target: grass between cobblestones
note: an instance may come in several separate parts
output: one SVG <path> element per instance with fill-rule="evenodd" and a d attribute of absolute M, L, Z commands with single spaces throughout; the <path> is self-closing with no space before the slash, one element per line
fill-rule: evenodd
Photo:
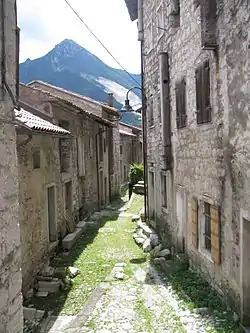
<path fill-rule="evenodd" d="M 237 333 L 241 332 L 238 323 L 235 322 L 233 318 L 233 312 L 229 311 L 226 311 L 227 307 L 219 296 L 204 279 L 197 273 L 188 269 L 186 263 L 173 263 L 173 269 L 168 275 L 157 266 L 158 271 L 166 285 L 170 284 L 179 300 L 179 304 L 184 308 L 188 308 L 192 312 L 197 311 L 194 309 L 201 309 L 202 316 L 209 318 L 210 325 L 206 327 L 206 332 L 211 333 Z"/>
<path fill-rule="evenodd" d="M 117 262 L 123 262 L 127 263 L 125 274 L 130 275 L 132 271 L 131 267 L 134 264 L 130 262 L 130 258 L 145 257 L 134 243 L 132 233 L 135 226 L 130 217 L 122 217 L 120 218 L 116 215 L 101 219 L 99 231 L 95 228 L 88 230 L 88 233 L 83 235 L 78 241 L 67 257 L 59 256 L 59 260 L 54 261 L 51 265 L 63 267 L 73 266 L 81 270 L 81 274 L 74 278 L 73 283 L 70 289 L 66 291 L 61 291 L 57 294 L 42 298 L 33 297 L 25 306 L 32 305 L 38 309 L 42 309 L 54 315 L 74 315 L 78 313 L 87 301 L 92 291 L 104 280 Z M 143 196 L 135 195 L 133 204 L 126 213 L 136 213 L 138 214 L 143 205 Z M 127 193 L 125 188 L 122 198 L 116 201 L 113 206 L 121 207 L 121 205 L 126 205 L 128 201 Z M 146 261 L 143 259 L 141 265 Z"/>
<path fill-rule="evenodd" d="M 73 280 L 73 284 L 70 289 L 48 297 L 44 299 L 40 298 L 34 298 L 29 302 L 38 309 L 44 309 L 54 315 L 76 315 L 83 307 L 92 292 L 109 274 L 116 263 L 121 262 L 126 263 L 125 274 L 130 278 L 134 278 L 134 271 L 139 268 L 147 269 L 150 262 L 150 256 L 143 253 L 141 249 L 135 245 L 132 235 L 135 228 L 135 223 L 131 221 L 131 217 L 118 217 L 117 215 L 101 219 L 101 226 L 99 230 L 95 229 L 90 230 L 78 240 L 77 244 L 71 251 L 68 257 L 62 257 L 54 263 L 58 266 L 73 266 L 78 268 L 82 272 Z M 207 308 L 204 315 L 210 318 L 206 331 L 209 333 L 236 333 L 240 332 L 238 326 L 233 320 L 233 314 L 224 310 L 226 308 L 222 301 L 206 282 L 196 273 L 187 269 L 187 265 L 179 264 L 173 262 L 174 269 L 170 269 L 169 273 L 162 272 L 158 266 L 156 267 L 166 287 L 171 286 L 179 302 L 181 308 L 186 309 L 188 308 L 191 312 L 198 308 Z M 135 325 L 133 332 L 157 332 L 157 328 L 155 324 L 157 320 L 155 316 L 154 309 L 148 307 L 139 291 L 138 292 L 135 309 L 138 319 Z M 177 313 L 168 305 L 166 300 L 162 311 L 161 320 L 168 322 L 170 326 L 174 327 L 173 332 L 177 332 L 181 333 L 185 332 Z M 125 211 L 129 214 L 138 214 L 143 205 L 143 196 L 138 195 L 134 195 L 133 202 L 130 208 Z M 121 198 L 114 202 L 112 206 L 118 209 L 128 203 L 128 197 L 125 187 Z M 94 331 L 98 322 L 98 318 L 93 318 L 89 320 L 87 326 Z M 154 290 L 158 290 L 158 284 L 153 285 Z M 126 283 L 125 279 L 122 283 Z"/>

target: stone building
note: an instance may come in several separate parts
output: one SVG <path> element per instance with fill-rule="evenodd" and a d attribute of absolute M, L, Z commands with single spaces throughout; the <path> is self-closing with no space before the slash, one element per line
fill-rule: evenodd
<path fill-rule="evenodd" d="M 1 0 L 0 3 L 0 94 L 0 152 L 1 156 L 0 173 L 0 186 L 1 190 L 0 199 L 0 223 L 1 227 L 0 238 L 0 333 L 21 333 L 23 324 L 21 282 L 21 259 L 20 232 L 18 220 L 18 185 L 17 168 L 16 145 L 16 136 L 14 118 L 14 106 L 17 104 L 16 99 L 18 98 L 17 79 L 16 75 L 18 71 L 18 57 L 19 33 L 16 22 L 16 1 L 12 0 Z"/>
<path fill-rule="evenodd" d="M 20 84 L 20 94 L 21 104 L 25 110 L 20 116 L 24 123 L 31 124 L 28 135 L 18 135 L 17 147 L 19 166 L 19 192 L 23 271 L 23 290 L 25 294 L 34 277 L 46 262 L 50 253 L 68 233 L 74 233 L 77 221 L 85 216 L 109 203 L 113 192 L 119 190 L 119 177 L 117 181 L 116 188 L 112 188 L 111 179 L 114 175 L 115 158 L 113 151 L 115 144 L 111 144 L 112 136 L 117 120 L 109 119 L 109 115 L 105 113 L 107 109 L 114 116 L 119 117 L 119 113 L 114 109 L 107 106 L 102 106 L 97 102 L 82 99 L 83 103 L 74 96 L 74 101 L 70 100 L 71 93 L 38 81 L 28 85 Z M 95 107 L 98 112 L 92 113 Z M 110 167 L 113 160 L 113 168 Z"/>
<path fill-rule="evenodd" d="M 120 142 L 120 178 L 121 184 L 128 181 L 128 177 L 130 165 L 134 163 L 142 163 L 142 136 L 141 138 L 142 130 L 136 127 L 125 124 L 120 122 L 119 124 Z"/>
<path fill-rule="evenodd" d="M 144 86 L 147 102 L 148 190 L 150 216 L 163 238 L 171 235 L 172 243 L 178 250 L 185 250 L 188 254 L 192 265 L 199 269 L 213 286 L 226 297 L 240 314 L 243 324 L 250 325 L 250 256 L 248 246 L 250 239 L 250 186 L 249 167 L 250 127 L 249 110 L 250 100 L 249 53 L 250 9 L 249 1 L 190 0 L 125 0 L 132 20 L 138 19 L 139 36 L 142 46 L 144 73 Z"/>

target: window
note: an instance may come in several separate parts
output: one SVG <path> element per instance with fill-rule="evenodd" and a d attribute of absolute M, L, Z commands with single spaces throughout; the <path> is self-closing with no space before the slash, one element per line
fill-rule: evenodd
<path fill-rule="evenodd" d="M 123 148 L 121 144 L 120 146 L 120 155 L 124 154 L 123 153 Z"/>
<path fill-rule="evenodd" d="M 187 120 L 186 109 L 186 84 L 185 79 L 182 79 L 180 82 L 176 83 L 175 89 L 176 91 L 176 119 L 177 129 L 180 129 L 186 127 Z"/>
<path fill-rule="evenodd" d="M 205 202 L 204 205 L 204 216 L 205 220 L 204 227 L 204 248 L 210 252 L 211 252 L 211 206 L 210 204 Z"/>
<path fill-rule="evenodd" d="M 207 123 L 211 121 L 211 114 L 210 93 L 210 72 L 209 61 L 206 61 L 206 62 L 196 69 L 195 77 L 196 79 L 196 99 L 197 119 L 197 123 L 200 124 Z"/>
<path fill-rule="evenodd" d="M 36 149 L 38 150 L 33 151 L 33 169 L 39 169 L 40 167 L 40 149 Z"/>
<path fill-rule="evenodd" d="M 161 184 L 162 200 L 162 207 L 163 207 L 167 208 L 167 179 L 166 175 L 163 175 L 162 173 L 161 180 Z"/>
<path fill-rule="evenodd" d="M 178 28 L 180 25 L 180 0 L 172 0 L 171 3 L 171 13 L 170 11 L 171 18 L 170 25 L 174 28 Z"/>
<path fill-rule="evenodd" d="M 103 142 L 104 146 L 104 153 L 106 153 L 106 139 L 104 137 L 104 144 Z"/>
<path fill-rule="evenodd" d="M 157 28 L 157 39 L 160 39 L 162 36 L 164 32 L 164 15 L 163 6 L 162 4 L 158 7 L 156 15 L 157 23 L 156 30 Z"/>
<path fill-rule="evenodd" d="M 171 14 L 174 15 L 179 16 L 180 14 L 180 0 L 172 0 L 172 10 Z"/>
<path fill-rule="evenodd" d="M 195 197 L 192 200 L 192 242 L 193 246 L 216 264 L 216 265 L 220 265 L 221 261 L 221 235 L 220 214 L 220 210 L 218 206 L 209 204 L 211 203 L 200 201 L 198 206 L 198 201 Z"/>

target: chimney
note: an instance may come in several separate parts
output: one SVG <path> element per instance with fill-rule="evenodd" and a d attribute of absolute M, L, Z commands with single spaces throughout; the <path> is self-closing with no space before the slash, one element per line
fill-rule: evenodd
<path fill-rule="evenodd" d="M 113 102 L 114 100 L 113 93 L 108 93 L 108 105 L 111 107 L 113 107 Z"/>

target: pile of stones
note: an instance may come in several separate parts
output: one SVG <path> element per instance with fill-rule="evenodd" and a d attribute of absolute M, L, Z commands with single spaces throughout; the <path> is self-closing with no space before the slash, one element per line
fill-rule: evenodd
<path fill-rule="evenodd" d="M 159 263 L 163 261 L 168 260 L 171 258 L 171 253 L 169 249 L 165 248 L 164 247 L 160 241 L 160 240 L 156 232 L 146 224 L 147 223 L 142 222 L 140 215 L 136 215 L 132 217 L 132 221 L 136 223 L 136 230 L 133 236 L 134 239 L 137 245 L 141 247 L 145 253 L 150 252 L 152 256 L 154 258 L 155 263 Z"/>

